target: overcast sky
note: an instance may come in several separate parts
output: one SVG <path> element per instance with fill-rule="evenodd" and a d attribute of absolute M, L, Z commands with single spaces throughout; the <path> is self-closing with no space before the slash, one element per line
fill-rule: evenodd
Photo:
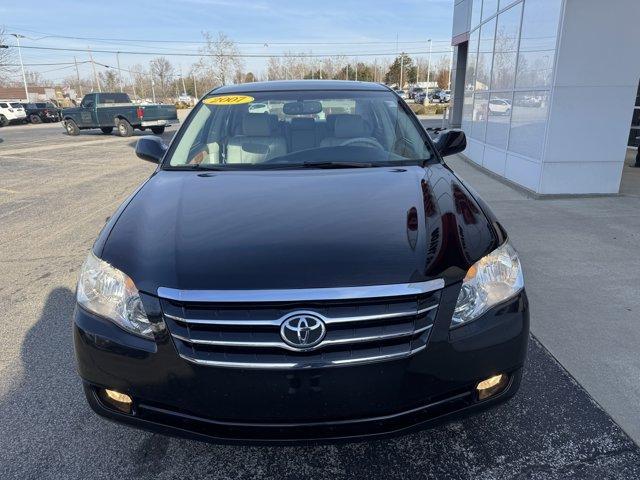
<path fill-rule="evenodd" d="M 400 42 L 399 49 L 409 52 L 426 52 L 428 48 L 427 38 L 433 38 L 433 52 L 449 50 L 454 0 L 378 0 L 362 1 L 328 0 L 235 1 L 231 0 L 131 0 L 127 1 L 17 0 L 1 0 L 0 5 L 0 21 L 8 32 L 18 32 L 31 38 L 22 39 L 22 45 L 71 48 L 155 52 L 165 54 L 176 67 L 187 69 L 198 58 L 170 57 L 173 52 L 197 52 L 198 43 L 178 43 L 202 41 L 201 31 L 207 30 L 214 34 L 221 30 L 238 43 L 254 42 L 258 45 L 238 45 L 243 53 L 278 54 L 286 51 L 355 55 L 366 53 L 396 53 L 396 33 Z M 87 60 L 87 53 L 36 50 L 25 48 L 23 54 L 24 63 L 72 62 L 74 54 L 80 61 Z M 54 65 L 27 67 L 42 72 L 51 80 L 59 80 L 74 73 L 74 69 Z M 154 54 L 144 55 L 120 55 L 123 68 L 135 63 L 147 64 Z M 265 59 L 245 59 L 246 70 L 262 73 L 266 64 Z M 115 55 L 110 53 L 94 53 L 95 61 L 115 65 Z M 340 45 L 278 45 L 277 42 L 346 42 Z M 109 40 L 47 38 L 39 38 L 47 35 L 100 38 Z M 81 65 L 81 73 L 89 75 L 90 65 Z M 144 40 L 166 40 L 177 43 L 152 43 Z M 357 42 L 384 42 L 366 44 Z M 361 60 L 374 58 L 362 56 Z"/>

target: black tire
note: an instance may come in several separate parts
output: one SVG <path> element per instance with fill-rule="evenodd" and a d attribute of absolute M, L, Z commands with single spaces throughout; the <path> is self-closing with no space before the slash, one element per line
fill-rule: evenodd
<path fill-rule="evenodd" d="M 103 134 L 111 134 L 113 131 L 113 127 L 101 127 L 101 130 Z"/>
<path fill-rule="evenodd" d="M 3 115 L 0 115 L 0 127 L 4 127 L 8 125 L 9 124 L 9 120 Z"/>
<path fill-rule="evenodd" d="M 37 115 L 33 114 L 29 116 L 29 121 L 33 124 L 38 124 L 42 122 L 42 119 Z"/>
<path fill-rule="evenodd" d="M 152 134 L 161 135 L 163 134 L 165 130 L 165 126 L 159 126 L 155 127 L 151 127 L 151 131 L 154 133 Z"/>
<path fill-rule="evenodd" d="M 130 123 L 128 121 L 123 119 L 119 119 L 116 124 L 118 132 L 118 135 L 122 137 L 128 137 L 132 135 L 134 130 Z"/>
<path fill-rule="evenodd" d="M 75 136 L 79 135 L 80 131 L 80 130 L 75 121 L 71 119 L 67 119 L 66 121 L 65 119 L 65 128 L 69 136 Z"/>

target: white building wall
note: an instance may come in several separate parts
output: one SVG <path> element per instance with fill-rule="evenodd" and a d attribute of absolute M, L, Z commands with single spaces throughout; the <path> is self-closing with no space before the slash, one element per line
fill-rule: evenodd
<path fill-rule="evenodd" d="M 481 166 L 538 194 L 582 194 L 618 192 L 640 72 L 640 64 L 637 60 L 637 22 L 640 17 L 640 0 L 483 0 L 473 0 L 466 8 L 470 30 L 465 81 L 462 126 L 468 136 L 467 157 Z M 460 35 L 461 20 L 454 20 L 454 34 Z M 505 113 L 497 110 L 504 100 L 510 106 Z"/>
<path fill-rule="evenodd" d="M 640 59 L 638 55 L 638 20 L 640 16 L 640 0 L 566 0 L 559 45 L 544 160 L 538 192 L 542 194 L 557 194 L 618 193 L 640 73 Z"/>

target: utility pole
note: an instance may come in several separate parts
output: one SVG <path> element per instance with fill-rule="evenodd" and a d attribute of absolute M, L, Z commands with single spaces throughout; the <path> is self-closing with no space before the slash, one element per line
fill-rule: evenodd
<path fill-rule="evenodd" d="M 358 59 L 356 56 L 355 63 L 355 81 L 358 81 Z"/>
<path fill-rule="evenodd" d="M 194 95 L 197 102 L 198 96 L 197 90 L 196 79 L 195 74 L 193 74 L 194 90 Z"/>
<path fill-rule="evenodd" d="M 29 102 L 29 95 L 24 66 L 21 53 L 21 49 L 19 39 L 22 38 L 26 38 L 26 37 L 20 34 L 12 33 L 14 34 L 10 34 L 16 38 L 16 40 L 18 49 L 19 57 L 22 73 L 25 92 L 26 101 Z"/>
<path fill-rule="evenodd" d="M 182 66 L 180 66 L 180 75 L 182 83 L 183 90 L 183 94 L 186 94 L 186 89 L 184 79 L 182 72 Z"/>
<path fill-rule="evenodd" d="M 98 90 L 101 94 L 101 86 L 99 78 L 96 71 L 95 65 L 90 48 L 88 47 L 87 49 L 92 66 L 95 80 L 97 84 L 98 88 Z"/>
<path fill-rule="evenodd" d="M 398 88 L 401 89 L 403 88 L 404 62 L 404 54 L 401 54 L 400 59 L 401 60 L 400 65 L 400 84 Z"/>
<path fill-rule="evenodd" d="M 429 54 L 428 58 L 427 75 L 427 98 L 428 96 L 429 89 L 430 83 L 430 78 L 431 64 L 432 44 L 432 40 L 428 38 L 429 46 Z"/>
<path fill-rule="evenodd" d="M 121 71 L 119 57 L 119 52 L 116 52 L 118 72 L 119 82 L 120 91 L 122 94 L 123 90 L 122 74 Z"/>
<path fill-rule="evenodd" d="M 154 104 L 156 103 L 155 88 L 155 83 L 153 78 L 151 79 L 152 95 L 153 102 Z"/>
<path fill-rule="evenodd" d="M 346 80 L 349 80 L 349 64 L 347 61 L 346 70 Z"/>
<path fill-rule="evenodd" d="M 80 79 L 78 66 L 76 57 L 74 55 L 74 61 L 77 78 L 78 88 L 79 93 L 81 98 L 83 96 L 82 87 Z"/>

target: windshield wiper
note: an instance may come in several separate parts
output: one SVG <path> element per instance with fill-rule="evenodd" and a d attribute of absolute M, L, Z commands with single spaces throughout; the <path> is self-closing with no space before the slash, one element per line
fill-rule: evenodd
<path fill-rule="evenodd" d="M 216 166 L 217 165 L 208 164 L 202 165 L 204 164 L 186 164 L 188 165 L 173 166 L 169 166 L 166 170 L 198 170 L 217 171 L 230 170 L 222 165 Z"/>
<path fill-rule="evenodd" d="M 321 162 L 305 162 L 301 165 L 305 168 L 323 168 L 327 169 L 338 168 L 370 168 L 376 166 L 372 163 L 360 162 L 343 162 L 323 161 Z"/>

